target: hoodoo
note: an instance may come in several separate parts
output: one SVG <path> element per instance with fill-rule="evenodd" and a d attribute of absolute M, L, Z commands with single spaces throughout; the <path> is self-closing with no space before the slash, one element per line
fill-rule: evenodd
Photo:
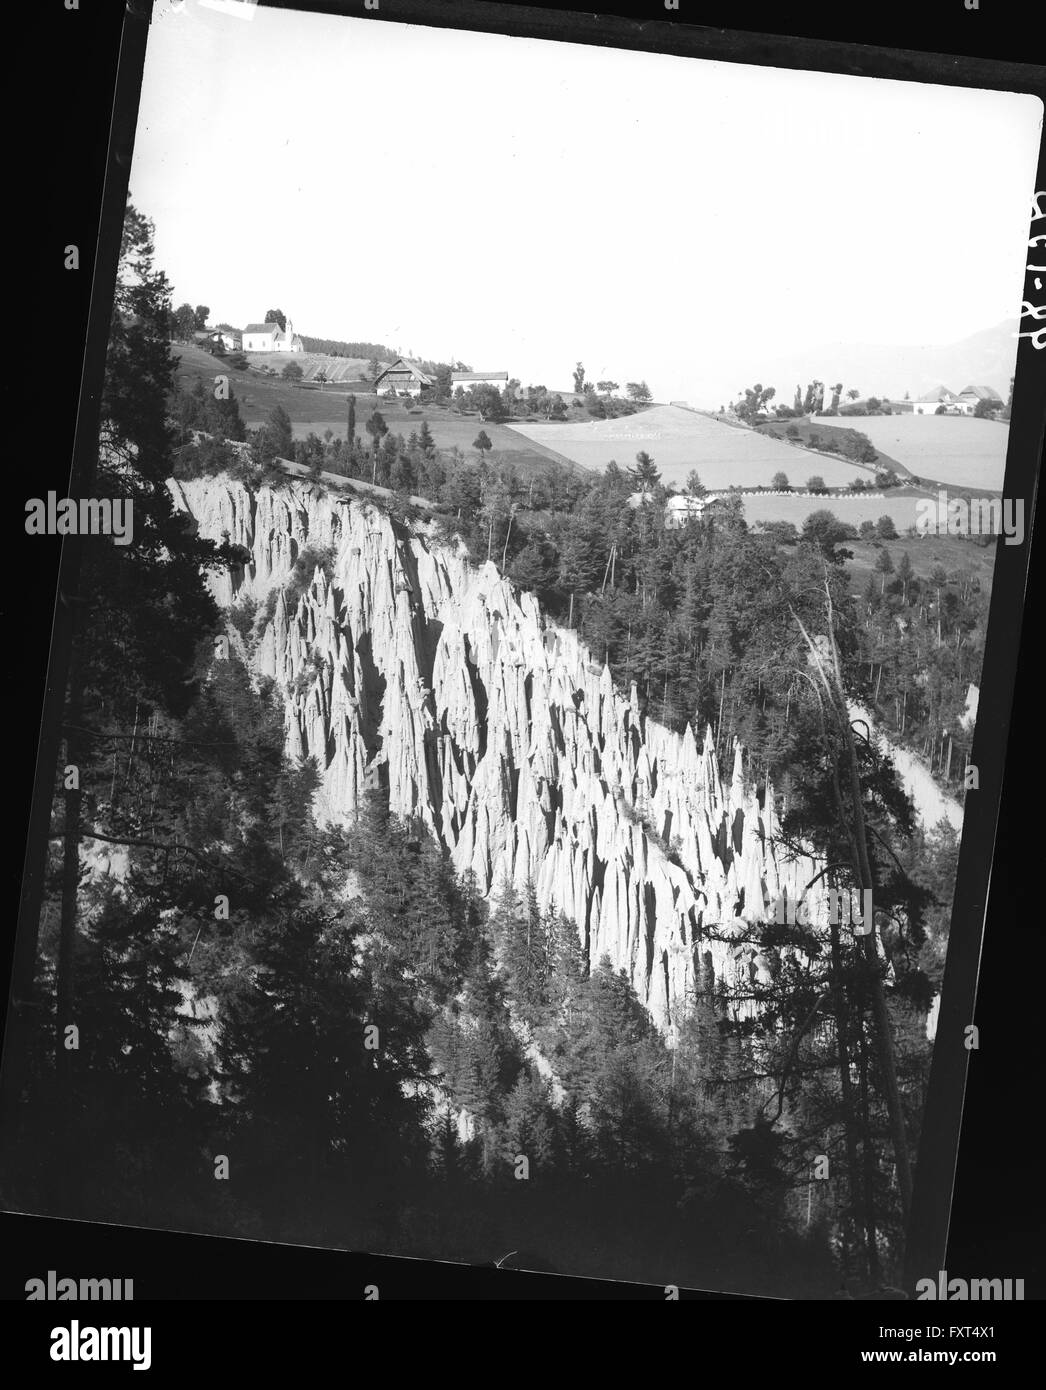
<path fill-rule="evenodd" d="M 171 484 L 177 504 L 195 518 L 203 535 L 240 543 L 253 557 L 242 573 L 213 578 L 216 596 L 227 608 L 249 596 L 266 604 L 253 658 L 257 673 L 273 678 L 286 696 L 287 746 L 292 757 L 315 757 L 323 775 L 316 808 L 319 818 L 349 823 L 368 788 L 386 785 L 393 812 L 417 817 L 446 847 L 460 873 L 471 871 L 484 894 L 532 880 L 542 905 L 554 905 L 573 918 L 593 964 L 605 954 L 625 973 L 660 1027 L 669 1029 L 694 983 L 698 954 L 708 955 L 719 979 L 761 978 L 766 964 L 750 947 L 720 939 L 747 922 L 771 920 L 780 894 L 798 898 L 820 869 L 813 859 L 788 853 L 778 839 L 772 788 L 761 799 L 745 779 L 742 748 L 734 746 L 729 779 L 722 777 L 711 733 L 673 732 L 643 714 L 573 633 L 546 620 L 533 593 L 520 592 L 489 563 L 474 567 L 460 549 L 452 549 L 364 504 L 300 482 L 252 493 L 238 483 L 212 478 Z M 284 591 L 296 559 L 307 548 L 332 556 L 289 601 Z"/>

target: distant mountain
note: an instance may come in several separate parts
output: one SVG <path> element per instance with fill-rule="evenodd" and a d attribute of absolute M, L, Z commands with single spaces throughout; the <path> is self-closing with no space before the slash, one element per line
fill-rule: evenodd
<path fill-rule="evenodd" d="M 816 378 L 830 385 L 842 379 L 845 389 L 856 387 L 863 398 L 872 395 L 901 400 L 907 390 L 913 399 L 940 383 L 959 393 L 968 384 L 993 386 L 1006 400 L 1016 358 L 1018 322 L 1004 321 L 956 343 L 944 345 L 876 345 L 836 342 L 803 349 L 767 361 L 754 359 L 748 373 L 749 379 L 776 386 L 778 403 L 790 405 L 797 382 L 805 389 L 807 383 Z"/>

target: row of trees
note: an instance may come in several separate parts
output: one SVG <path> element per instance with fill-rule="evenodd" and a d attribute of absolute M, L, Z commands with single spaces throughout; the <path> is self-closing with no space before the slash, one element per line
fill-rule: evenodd
<path fill-rule="evenodd" d="M 210 307 L 202 304 L 195 307 L 186 302 L 173 311 L 169 312 L 168 323 L 169 336 L 177 340 L 188 341 L 192 339 L 195 332 L 206 330 L 210 313 Z"/>
<path fill-rule="evenodd" d="M 840 381 L 827 388 L 831 393 L 830 402 L 825 406 L 826 387 L 823 381 L 815 379 L 804 389 L 797 384 L 793 401 L 791 406 L 782 403 L 772 406 L 773 418 L 788 419 L 814 415 L 835 416 L 892 414 L 891 401 L 872 396 L 857 404 L 861 392 L 853 386 L 844 393 L 850 404 L 841 404 L 844 384 Z M 775 387 L 758 383 L 745 389 L 730 408 L 738 418 L 751 425 L 763 423 L 771 419 L 771 403 L 777 395 Z M 905 392 L 904 401 L 909 400 L 909 393 Z"/>

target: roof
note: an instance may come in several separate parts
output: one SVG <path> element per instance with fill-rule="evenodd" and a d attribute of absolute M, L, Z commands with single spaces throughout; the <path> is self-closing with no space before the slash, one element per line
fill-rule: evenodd
<path fill-rule="evenodd" d="M 255 323 L 249 324 L 243 329 L 243 334 L 265 334 L 271 332 L 280 333 L 279 323 Z"/>
<path fill-rule="evenodd" d="M 949 400 L 954 400 L 958 397 L 945 386 L 941 385 L 926 392 L 917 398 L 921 402 Z"/>
<path fill-rule="evenodd" d="M 975 395 L 978 399 L 1002 401 L 1002 399 L 998 392 L 989 386 L 980 385 L 969 385 L 963 388 L 959 396 Z"/>
<path fill-rule="evenodd" d="M 375 379 L 376 382 L 391 372 L 406 369 L 424 384 L 432 385 L 432 380 L 422 369 L 417 362 L 401 357 L 381 371 Z"/>
<path fill-rule="evenodd" d="M 492 372 L 453 372 L 451 378 L 452 382 L 501 380 L 508 381 L 508 371 L 494 371 Z"/>

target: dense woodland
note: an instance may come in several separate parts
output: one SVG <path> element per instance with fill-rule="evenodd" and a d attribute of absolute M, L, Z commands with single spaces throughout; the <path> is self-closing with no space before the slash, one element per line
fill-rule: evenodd
<path fill-rule="evenodd" d="M 135 546 L 87 546 L 33 980 L 23 982 L 5 1060 L 4 1199 L 14 1209 L 480 1261 L 526 1246 L 561 1271 L 824 1298 L 847 1276 L 866 1288 L 897 1277 L 929 1060 L 924 1014 L 940 982 L 957 848 L 950 830 L 918 831 L 888 761 L 850 728 L 844 696 L 855 691 L 917 732 L 954 734 L 954 689 L 976 668 L 983 621 L 974 591 L 885 569 L 862 598 L 850 593 L 840 535 L 822 520 L 790 544 L 749 531 L 731 503 L 677 531 L 666 530 L 654 460 L 591 477 L 558 469 L 523 478 L 489 458 L 437 451 L 423 426 L 405 441 L 372 417 L 342 439 L 293 441 L 285 415 L 248 439 L 234 400 L 173 391 L 167 280 L 153 264 L 151 224 L 129 208 L 110 346 L 97 493 L 135 497 Z M 721 751 L 739 735 L 761 797 L 773 777 L 786 840 L 815 847 L 836 886 L 873 889 L 877 924 L 872 936 L 786 925 L 705 924 L 773 961 L 770 984 L 715 981 L 704 954 L 671 1041 L 655 1030 L 623 974 L 582 956 L 577 925 L 502 887 L 484 902 L 419 826 L 395 820 L 379 791 L 349 828 L 316 825 L 310 810 L 319 770 L 284 755 L 284 693 L 214 645 L 227 626 L 201 579 L 206 567 L 244 564 L 244 553 L 194 537 L 174 512 L 164 480 L 227 470 L 251 486 L 283 478 L 275 458 L 387 485 L 394 526 L 414 524 L 413 492 L 442 503 L 437 527 L 539 594 L 550 615 L 579 629 L 624 689 L 635 681 L 647 718 L 712 727 Z M 232 614 L 249 655 L 265 621 L 265 608 Z M 288 597 L 303 590 L 314 555 L 288 577 Z"/>

